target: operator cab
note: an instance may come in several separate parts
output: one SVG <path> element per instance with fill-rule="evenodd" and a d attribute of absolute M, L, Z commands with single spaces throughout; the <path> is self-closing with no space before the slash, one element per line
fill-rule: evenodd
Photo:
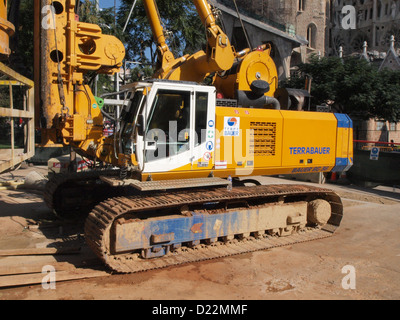
<path fill-rule="evenodd" d="M 164 172 L 186 170 L 194 167 L 198 169 L 202 167 L 208 167 L 209 155 L 213 151 L 215 131 L 215 87 L 199 85 L 191 82 L 155 80 L 133 84 L 131 89 L 134 93 L 131 102 L 123 112 L 122 117 L 120 143 L 120 152 L 129 155 L 134 154 L 138 163 L 139 172 Z"/>

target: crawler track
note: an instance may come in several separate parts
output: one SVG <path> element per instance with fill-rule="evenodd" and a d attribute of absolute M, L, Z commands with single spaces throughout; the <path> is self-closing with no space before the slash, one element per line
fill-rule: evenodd
<path fill-rule="evenodd" d="M 114 177 L 119 175 L 119 170 L 97 170 L 95 171 L 57 174 L 50 178 L 46 185 L 44 192 L 44 200 L 47 205 L 59 218 L 66 219 L 71 219 L 78 218 L 83 214 L 87 214 L 96 204 L 112 195 L 114 189 L 99 179 L 100 176 Z"/>
<path fill-rule="evenodd" d="M 343 207 L 339 196 L 330 190 L 300 185 L 267 185 L 269 186 L 245 187 L 238 187 L 229 192 L 224 188 L 209 190 L 203 190 L 168 193 L 161 193 L 143 196 L 117 197 L 104 201 L 96 206 L 88 216 L 85 226 L 85 237 L 88 244 L 98 257 L 102 259 L 107 266 L 116 272 L 131 273 L 193 262 L 206 260 L 262 250 L 325 238 L 331 236 L 339 225 L 343 214 Z M 316 199 L 324 199 L 330 203 L 332 210 L 332 215 L 327 225 L 322 228 L 307 227 L 289 236 L 283 237 L 271 236 L 266 233 L 256 233 L 241 240 L 235 239 L 229 241 L 225 238 L 211 244 L 205 244 L 203 240 L 199 246 L 183 246 L 179 249 L 171 251 L 163 257 L 152 259 L 143 259 L 138 252 L 119 254 L 114 254 L 109 248 L 113 238 L 112 231 L 112 224 L 121 217 L 136 215 L 144 211 L 159 210 L 174 212 L 183 206 L 193 207 L 212 202 L 226 203 L 230 201 L 244 201 L 273 204 L 296 201 L 309 201 Z M 211 211 L 207 214 L 217 213 Z"/>

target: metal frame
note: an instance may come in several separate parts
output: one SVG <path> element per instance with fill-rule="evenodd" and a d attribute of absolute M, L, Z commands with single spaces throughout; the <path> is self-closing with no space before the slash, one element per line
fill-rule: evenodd
<path fill-rule="evenodd" d="M 34 106 L 34 82 L 18 73 L 1 63 L 0 64 L 0 75 L 4 75 L 9 79 L 5 80 L 0 80 L 0 86 L 9 86 L 9 91 L 10 103 L 9 107 L 0 107 L 0 117 L 10 117 L 11 137 L 11 149 L 4 149 L 11 151 L 0 155 L 0 173 L 11 168 L 32 157 L 35 151 L 35 141 Z M 22 118 L 28 121 L 25 130 L 25 144 L 24 149 L 15 149 L 14 140 L 14 118 Z M 24 101 L 24 110 L 15 110 L 13 104 L 13 86 L 24 86 L 26 89 L 26 97 Z"/>

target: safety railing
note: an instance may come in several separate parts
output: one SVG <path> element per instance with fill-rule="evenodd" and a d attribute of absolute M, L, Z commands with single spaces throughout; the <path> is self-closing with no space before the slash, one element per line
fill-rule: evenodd
<path fill-rule="evenodd" d="M 0 62 L 0 173 L 12 168 L 33 156 L 35 151 L 35 147 L 34 100 L 34 83 L 29 79 L 19 74 Z"/>
<path fill-rule="evenodd" d="M 380 152 L 400 152 L 400 143 L 390 142 L 375 141 L 361 140 L 354 140 L 354 148 L 357 150 L 365 150 L 369 151 L 373 149 L 374 148 L 378 148 Z"/>

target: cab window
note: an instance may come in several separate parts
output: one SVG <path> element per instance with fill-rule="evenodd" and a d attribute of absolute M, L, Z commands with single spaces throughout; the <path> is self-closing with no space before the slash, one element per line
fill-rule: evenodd
<path fill-rule="evenodd" d="M 152 105 L 146 132 L 146 142 L 153 143 L 154 149 L 146 151 L 146 157 L 147 161 L 153 161 L 179 154 L 185 151 L 189 150 L 190 114 L 190 91 L 185 91 L 159 90 L 156 95 L 153 105 Z"/>

